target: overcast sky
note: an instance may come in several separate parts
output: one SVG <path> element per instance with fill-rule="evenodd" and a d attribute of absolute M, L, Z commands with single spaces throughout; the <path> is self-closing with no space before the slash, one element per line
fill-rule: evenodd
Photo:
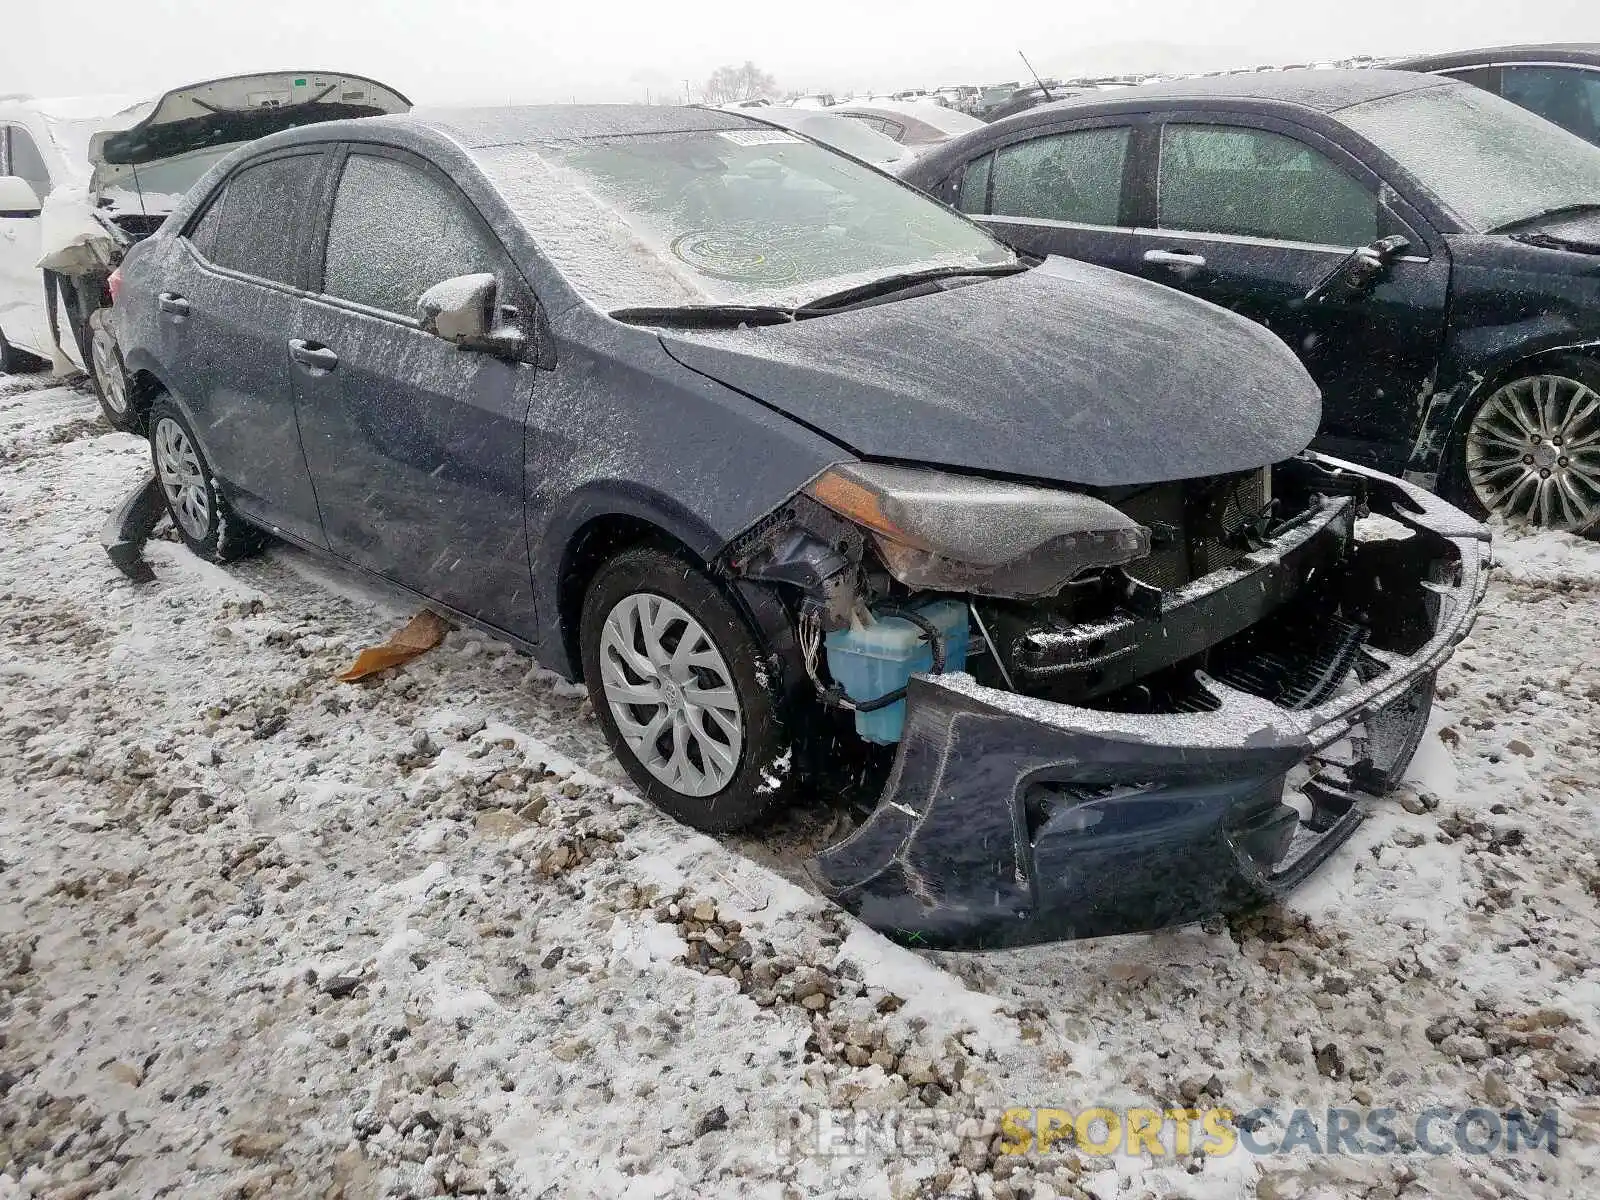
<path fill-rule="evenodd" d="M 1094 3 L 1077 0 L 853 0 L 559 0 L 150 0 L 5 0 L 0 30 L 0 91 L 53 95 L 157 92 L 175 84 L 260 69 L 336 69 L 378 77 L 421 103 L 631 100 L 682 94 L 685 80 L 701 81 L 716 65 L 752 59 L 786 86 L 806 90 L 884 89 L 1017 79 L 1021 47 L 1045 75 L 1194 70 L 1538 40 L 1600 41 L 1600 4 L 1593 0 L 1343 0 L 1306 4 L 1288 0 L 1128 0 Z"/>

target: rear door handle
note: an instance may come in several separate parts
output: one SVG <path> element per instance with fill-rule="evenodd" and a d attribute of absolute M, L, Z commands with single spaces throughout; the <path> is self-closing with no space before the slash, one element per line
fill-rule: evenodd
<path fill-rule="evenodd" d="M 1206 267 L 1206 260 L 1204 256 L 1192 252 L 1152 249 L 1145 252 L 1143 259 L 1148 264 L 1190 270 Z"/>
<path fill-rule="evenodd" d="M 189 302 L 183 296 L 168 292 L 163 292 L 158 295 L 158 301 L 161 311 L 177 316 L 189 316 L 190 308 Z"/>
<path fill-rule="evenodd" d="M 331 372 L 338 366 L 339 359 L 335 352 L 325 346 L 300 339 L 291 339 L 288 344 L 290 356 L 297 362 L 316 371 Z"/>

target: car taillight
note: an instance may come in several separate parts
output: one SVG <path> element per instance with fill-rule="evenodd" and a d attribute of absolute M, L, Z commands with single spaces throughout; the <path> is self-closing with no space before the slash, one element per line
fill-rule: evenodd
<path fill-rule="evenodd" d="M 113 304 L 115 304 L 120 293 L 122 282 L 120 267 L 112 271 L 107 281 L 107 285 L 111 298 Z"/>

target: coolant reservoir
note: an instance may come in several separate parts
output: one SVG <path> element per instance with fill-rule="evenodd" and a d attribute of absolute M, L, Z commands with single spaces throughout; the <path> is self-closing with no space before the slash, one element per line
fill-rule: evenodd
<path fill-rule="evenodd" d="M 853 701 L 871 701 L 904 687 L 912 675 L 932 670 L 933 650 L 920 627 L 900 617 L 874 615 L 873 623 L 828 634 L 825 641 L 829 673 Z M 968 607 L 963 601 L 937 600 L 904 606 L 931 621 L 942 633 L 946 673 L 964 671 L 968 649 Z M 854 717 L 858 734 L 868 741 L 884 744 L 897 743 L 902 736 L 906 705 L 903 700 L 874 712 L 857 712 Z"/>

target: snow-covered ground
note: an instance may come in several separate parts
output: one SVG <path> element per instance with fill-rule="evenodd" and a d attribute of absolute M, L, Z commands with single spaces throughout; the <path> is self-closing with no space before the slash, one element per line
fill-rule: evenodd
<path fill-rule="evenodd" d="M 83 391 L 0 378 L 0 1195 L 366 1196 L 495 1193 L 537 1196 L 1221 1197 L 1597 1195 L 1600 871 L 1597 860 L 1600 547 L 1560 536 L 1508 539 L 1477 631 L 1442 677 L 1435 722 L 1406 787 L 1286 907 L 1211 927 L 977 956 L 910 954 L 863 929 L 809 892 L 782 836 L 717 843 L 673 825 L 630 795 L 581 693 L 481 634 L 457 632 L 426 657 L 365 686 L 335 683 L 334 673 L 409 617 L 412 607 L 362 580 L 286 548 L 225 570 L 200 563 L 170 539 L 151 544 L 157 582 L 139 588 L 118 577 L 96 541 L 103 518 L 146 468 L 141 443 L 106 431 Z M 997 1154 L 1005 1108 L 1199 1108 L 1401 1109 L 1400 1129 L 1423 1108 L 1559 1110 L 1559 1152 L 1337 1154 L 1097 1156 L 1069 1146 L 1019 1157 Z M 840 1153 L 849 1110 L 898 1114 L 903 1152 Z"/>

